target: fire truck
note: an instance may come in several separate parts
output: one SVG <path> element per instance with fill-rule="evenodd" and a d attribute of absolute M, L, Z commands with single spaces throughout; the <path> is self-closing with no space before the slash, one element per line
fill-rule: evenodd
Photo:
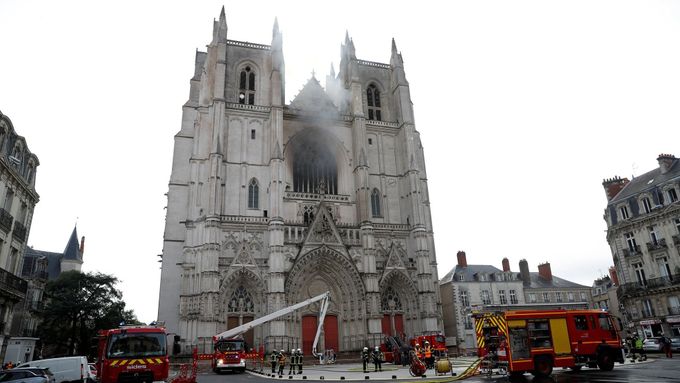
<path fill-rule="evenodd" d="M 213 336 L 213 352 L 211 366 L 214 372 L 217 373 L 228 370 L 244 372 L 246 368 L 246 360 L 264 357 L 256 352 L 248 352 L 249 349 L 242 336 L 242 334 L 257 326 L 291 313 L 321 300 L 317 331 L 312 347 L 312 352 L 315 357 L 319 356 L 316 349 L 320 334 L 323 327 L 324 318 L 330 303 L 330 293 L 326 292 L 322 294 L 256 319 L 242 325 Z"/>
<path fill-rule="evenodd" d="M 547 376 L 551 374 L 554 367 L 565 367 L 578 370 L 584 366 L 597 367 L 605 371 L 612 370 L 615 362 L 623 363 L 623 357 L 621 341 L 615 322 L 609 313 L 598 310 L 530 310 L 525 311 L 487 312 L 474 313 L 478 352 L 479 356 L 485 358 L 496 358 L 512 376 L 530 372 L 536 376 Z"/>
<path fill-rule="evenodd" d="M 410 343 L 411 347 L 415 347 L 416 342 L 423 350 L 426 341 L 430 344 L 433 354 L 437 358 L 446 356 L 448 351 L 446 347 L 444 334 L 438 333 L 432 333 L 430 334 L 417 336 L 410 339 Z"/>
<path fill-rule="evenodd" d="M 167 333 L 165 327 L 157 325 L 147 326 L 122 326 L 115 329 L 99 330 L 97 340 L 97 361 L 96 365 L 97 377 L 100 383 L 117 383 L 123 381 L 127 383 L 163 381 L 168 378 L 169 366 L 169 359 L 167 349 Z"/>

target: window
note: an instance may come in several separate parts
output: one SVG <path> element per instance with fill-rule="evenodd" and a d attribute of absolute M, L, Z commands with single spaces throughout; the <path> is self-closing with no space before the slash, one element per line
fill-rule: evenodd
<path fill-rule="evenodd" d="M 667 257 L 663 256 L 656 259 L 657 262 L 659 267 L 660 275 L 662 278 L 666 278 L 667 279 L 672 280 L 672 276 L 670 268 Z"/>
<path fill-rule="evenodd" d="M 659 244 L 658 239 L 658 235 L 656 231 L 656 226 L 650 226 L 648 229 L 651 242 L 653 245 L 657 245 Z"/>
<path fill-rule="evenodd" d="M 372 145 L 372 138 L 368 138 L 368 144 L 371 145 Z"/>
<path fill-rule="evenodd" d="M 668 299 L 668 310 L 670 315 L 675 315 L 680 314 L 680 299 L 676 296 L 669 296 Z"/>
<path fill-rule="evenodd" d="M 628 250 L 632 253 L 636 253 L 638 248 L 633 233 L 626 233 L 625 236 L 626 241 L 628 246 Z"/>
<path fill-rule="evenodd" d="M 510 298 L 510 303 L 512 304 L 516 304 L 518 303 L 515 290 L 509 290 Z"/>
<path fill-rule="evenodd" d="M 645 299 L 642 301 L 643 307 L 643 311 L 642 309 L 643 317 L 654 317 L 655 313 L 650 299 Z"/>
<path fill-rule="evenodd" d="M 464 281 L 464 276 L 463 274 L 459 274 L 458 276 L 458 280 L 460 281 Z"/>
<path fill-rule="evenodd" d="M 467 290 L 462 290 L 460 291 L 461 305 L 464 307 L 469 307 L 470 305 L 468 294 Z"/>
<path fill-rule="evenodd" d="M 6 192 L 4 204 L 4 208 L 7 212 L 11 214 L 11 210 L 14 198 L 14 194 L 13 190 L 8 188 Z"/>
<path fill-rule="evenodd" d="M 250 183 L 248 189 L 248 208 L 251 209 L 259 209 L 259 187 L 256 179 L 253 178 Z"/>
<path fill-rule="evenodd" d="M 481 293 L 482 304 L 487 305 L 491 304 L 491 302 L 490 295 L 488 290 L 482 290 Z"/>
<path fill-rule="evenodd" d="M 528 294 L 529 300 L 529 302 L 532 303 L 536 303 L 536 294 L 534 293 L 530 293 Z"/>
<path fill-rule="evenodd" d="M 338 168 L 335 155 L 327 137 L 316 130 L 305 135 L 300 140 L 295 140 L 290 144 L 293 158 L 293 191 L 305 193 L 338 195 Z"/>
<path fill-rule="evenodd" d="M 621 206 L 619 209 L 621 219 L 624 220 L 629 218 L 629 214 L 628 211 L 627 206 Z"/>
<path fill-rule="evenodd" d="M 679 234 L 680 232 L 680 218 L 676 218 L 675 220 L 674 218 L 675 227 L 676 225 L 676 230 L 677 230 Z"/>
<path fill-rule="evenodd" d="M 256 131 L 257 130 L 253 129 L 251 131 L 251 139 L 255 139 L 256 137 Z"/>
<path fill-rule="evenodd" d="M 635 263 L 632 265 L 634 269 L 638 284 L 641 286 L 646 286 L 647 283 L 644 270 L 641 262 L 637 262 L 639 263 Z"/>
<path fill-rule="evenodd" d="M 586 302 L 587 300 L 587 296 L 585 292 L 580 292 L 580 298 L 582 302 Z"/>
<path fill-rule="evenodd" d="M 505 290 L 499 290 L 499 298 L 500 304 L 504 304 L 503 305 L 507 304 L 507 298 L 506 300 Z"/>
<path fill-rule="evenodd" d="M 547 303 L 550 302 L 550 297 L 548 292 L 544 292 L 543 295 L 543 301 Z"/>
<path fill-rule="evenodd" d="M 588 325 L 587 320 L 585 315 L 576 315 L 575 317 L 574 315 L 575 327 L 578 330 L 588 331 Z"/>
<path fill-rule="evenodd" d="M 672 203 L 678 201 L 678 198 L 676 190 L 673 188 L 672 188 L 667 191 L 671 204 Z"/>
<path fill-rule="evenodd" d="M 373 189 L 373 191 L 371 195 L 371 200 L 372 216 L 375 217 L 381 217 L 380 195 L 380 193 L 378 189 Z"/>
<path fill-rule="evenodd" d="M 381 111 L 380 92 L 377 88 L 375 84 L 370 84 L 367 89 L 367 95 L 368 117 L 369 120 L 374 120 L 381 121 Z"/>
<path fill-rule="evenodd" d="M 645 197 L 644 196 L 641 200 L 641 204 L 642 210 L 646 213 L 650 213 L 652 209 L 652 206 L 650 201 L 649 198 Z"/>
<path fill-rule="evenodd" d="M 247 66 L 241 70 L 239 80 L 239 104 L 245 104 L 254 105 L 255 89 L 255 73 L 252 71 L 250 66 Z"/>
<path fill-rule="evenodd" d="M 570 302 L 574 302 L 574 293 L 572 292 L 568 292 L 568 301 Z"/>
<path fill-rule="evenodd" d="M 563 293 L 561 292 L 556 292 L 555 295 L 556 299 L 556 302 L 563 302 Z"/>

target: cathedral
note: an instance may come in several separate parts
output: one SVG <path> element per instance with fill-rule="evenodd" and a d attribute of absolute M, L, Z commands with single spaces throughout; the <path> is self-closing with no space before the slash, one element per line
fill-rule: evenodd
<path fill-rule="evenodd" d="M 205 53 L 197 50 L 188 101 L 184 104 L 181 130 L 175 135 L 164 238 L 158 319 L 164 321 L 169 331 L 180 335 L 183 352 L 197 345 L 199 352 L 208 352 L 213 335 L 323 293 L 330 292 L 330 302 L 318 348 L 346 352 L 380 344 L 385 335 L 406 337 L 443 330 L 437 269 L 423 149 L 416 126 L 403 60 L 393 39 L 389 64 L 357 59 L 353 40 L 345 36 L 338 73 L 332 67 L 323 87 L 314 74 L 289 104 L 285 103 L 285 66 L 278 21 L 274 21 L 271 46 L 229 39 L 225 13 L 223 8 Z M 243 335 L 252 347 L 264 346 L 267 350 L 301 348 L 308 355 L 316 332 L 319 306 L 314 304 L 259 326 Z"/>

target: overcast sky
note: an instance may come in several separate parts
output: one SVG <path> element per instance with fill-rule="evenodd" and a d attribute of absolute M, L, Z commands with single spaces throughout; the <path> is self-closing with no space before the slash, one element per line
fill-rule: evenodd
<path fill-rule="evenodd" d="M 654 169 L 658 153 L 680 154 L 680 1 L 341 1 L 336 3 L 313 1 L 58 1 L 0 0 L 0 107 L 40 160 L 36 187 L 39 195 L 28 243 L 36 249 L 62 252 L 77 221 L 79 235 L 87 237 L 83 269 L 117 275 L 128 306 L 144 321 L 156 320 L 160 272 L 157 255 L 162 251 L 167 186 L 170 174 L 174 135 L 181 126 L 181 106 L 188 98 L 196 48 L 204 51 L 212 36 L 212 23 L 225 4 L 229 39 L 269 44 L 275 16 L 282 32 L 286 65 L 286 99 L 290 102 L 315 70 L 323 86 L 331 63 L 338 69 L 340 46 L 348 30 L 360 59 L 389 63 L 392 37 L 403 56 L 419 131 L 424 145 L 440 278 L 456 264 L 456 251 L 465 249 L 469 264 L 491 264 L 500 268 L 502 257 L 509 257 L 513 271 L 524 257 L 533 272 L 541 262 L 550 261 L 554 275 L 587 285 L 607 271 L 613 260 L 605 236 L 603 179 L 617 175 L 628 178 Z"/>

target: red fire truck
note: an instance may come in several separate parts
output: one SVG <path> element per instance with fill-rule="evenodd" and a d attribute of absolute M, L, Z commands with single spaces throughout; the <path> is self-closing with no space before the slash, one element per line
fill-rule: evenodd
<path fill-rule="evenodd" d="M 169 361 L 167 349 L 167 336 L 166 329 L 162 326 L 151 325 L 149 326 L 122 326 L 116 329 L 100 330 L 98 336 L 97 354 L 98 358 L 96 363 L 97 377 L 100 383 L 113 383 L 124 382 L 128 383 L 162 381 L 168 379 Z"/>
<path fill-rule="evenodd" d="M 597 367 L 606 371 L 612 370 L 615 362 L 623 362 L 621 340 L 613 319 L 609 313 L 597 310 L 538 310 L 536 311 L 518 311 L 474 313 L 475 327 L 479 357 L 492 357 L 497 359 L 511 375 L 520 375 L 528 371 L 537 376 L 546 376 L 551 374 L 554 367 L 566 367 L 577 370 L 584 366 Z"/>
<path fill-rule="evenodd" d="M 307 306 L 313 303 L 320 301 L 320 306 L 319 323 L 312 349 L 312 353 L 315 358 L 319 356 L 316 349 L 323 324 L 326 312 L 330 303 L 330 293 L 327 292 L 291 306 L 282 309 L 221 333 L 213 337 L 212 369 L 216 373 L 227 370 L 233 370 L 243 372 L 246 368 L 246 360 L 251 359 L 263 358 L 264 355 L 255 351 L 248 352 L 249 347 L 243 339 L 242 334 L 259 325 L 289 314 L 299 309 Z"/>
<path fill-rule="evenodd" d="M 425 346 L 425 342 L 428 342 L 435 357 L 445 357 L 447 354 L 447 350 L 445 342 L 445 338 L 443 334 L 439 333 L 432 333 L 430 334 L 417 336 L 410 339 L 410 343 L 411 347 L 415 347 L 416 342 L 422 350 Z"/>

